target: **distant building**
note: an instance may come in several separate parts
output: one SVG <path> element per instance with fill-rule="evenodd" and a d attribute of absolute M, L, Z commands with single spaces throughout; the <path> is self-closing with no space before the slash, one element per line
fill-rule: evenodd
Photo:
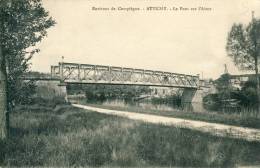
<path fill-rule="evenodd" d="M 241 88 L 245 82 L 249 81 L 250 80 L 255 80 L 255 74 L 242 74 L 240 75 L 231 75 L 231 81 L 230 79 L 231 84 L 233 87 L 241 89 Z M 260 78 L 260 75 L 259 76 Z"/>
<path fill-rule="evenodd" d="M 179 90 L 178 88 L 168 87 L 164 87 L 150 86 L 151 92 L 151 96 L 156 97 L 165 97 L 171 95 L 177 94 L 178 90 Z"/>

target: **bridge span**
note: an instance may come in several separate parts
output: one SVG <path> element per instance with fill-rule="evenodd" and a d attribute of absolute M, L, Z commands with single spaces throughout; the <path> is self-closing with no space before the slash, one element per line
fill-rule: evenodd
<path fill-rule="evenodd" d="M 190 75 L 175 73 L 160 71 L 149 70 L 120 67 L 111 66 L 95 65 L 88 64 L 66 63 L 59 63 L 59 66 L 51 66 L 51 74 L 53 78 L 59 78 L 62 82 L 67 83 L 77 83 L 100 84 L 109 84 L 132 85 L 154 86 L 171 87 L 184 88 L 199 89 L 200 85 L 199 75 Z"/>

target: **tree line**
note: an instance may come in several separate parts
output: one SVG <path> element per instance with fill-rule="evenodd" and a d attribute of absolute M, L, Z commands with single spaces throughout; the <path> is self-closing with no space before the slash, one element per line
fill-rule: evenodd
<path fill-rule="evenodd" d="M 86 84 L 82 85 L 76 84 L 71 84 L 67 86 L 68 94 L 77 94 L 82 93 L 80 94 L 85 94 L 88 101 L 91 102 L 95 102 L 97 101 L 102 102 L 106 100 L 121 99 L 130 102 L 130 101 L 134 101 L 134 99 L 138 98 L 142 95 L 151 93 L 151 89 L 149 87 L 141 86 L 137 86 L 117 85 L 110 85 L 90 84 Z"/>

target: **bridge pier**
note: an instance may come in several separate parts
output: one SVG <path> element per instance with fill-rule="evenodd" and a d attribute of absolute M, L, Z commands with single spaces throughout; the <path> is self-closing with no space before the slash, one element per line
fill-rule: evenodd
<path fill-rule="evenodd" d="M 195 94 L 197 90 L 196 89 L 184 88 L 182 94 L 181 101 L 182 109 L 185 111 L 191 111 L 195 110 L 193 108 L 192 101 Z"/>
<path fill-rule="evenodd" d="M 59 87 L 58 96 L 64 98 L 65 102 L 68 102 L 67 91 L 66 83 L 61 83 L 57 86 Z"/>
<path fill-rule="evenodd" d="M 197 89 L 188 88 L 184 88 L 181 99 L 182 105 L 182 109 L 186 111 L 202 112 L 206 110 L 203 107 L 203 90 Z"/>

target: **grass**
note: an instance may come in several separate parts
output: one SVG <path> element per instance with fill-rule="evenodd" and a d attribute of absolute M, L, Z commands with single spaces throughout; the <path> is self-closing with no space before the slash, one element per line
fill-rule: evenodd
<path fill-rule="evenodd" d="M 151 109 L 143 109 L 139 107 L 132 107 L 134 106 L 128 107 L 122 107 L 110 105 L 95 104 L 80 102 L 80 104 L 85 104 L 90 106 L 108 109 L 115 110 L 128 111 L 142 113 L 157 115 L 163 116 L 180 118 L 194 120 L 204 121 L 214 123 L 229 124 L 227 125 L 241 126 L 251 128 L 260 128 L 260 118 L 244 114 L 231 114 L 208 112 L 199 113 L 197 112 L 175 111 L 166 111 Z"/>
<path fill-rule="evenodd" d="M 243 141 L 234 139 L 215 137 L 207 134 L 189 130 L 159 125 L 154 125 L 130 120 L 114 116 L 110 116 L 75 108 L 67 105 L 50 109 L 45 107 L 21 108 L 11 114 L 11 136 L 8 140 L 0 141 L 0 166 L 95 166 L 124 167 L 171 166 L 213 167 L 234 167 L 238 165 L 260 164 L 260 143 Z"/>

